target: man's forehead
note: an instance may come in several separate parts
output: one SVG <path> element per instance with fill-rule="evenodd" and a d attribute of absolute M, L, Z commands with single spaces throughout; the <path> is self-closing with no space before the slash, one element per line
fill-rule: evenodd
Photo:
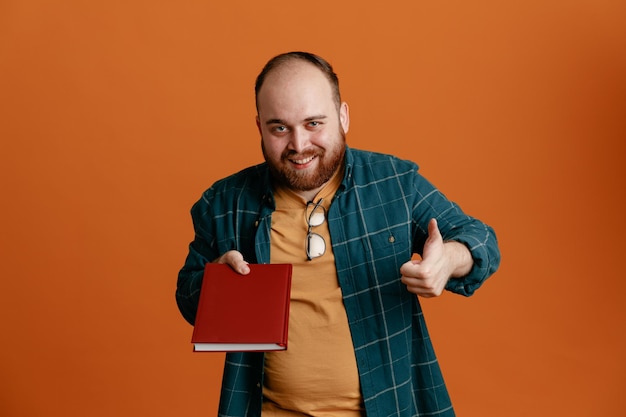
<path fill-rule="evenodd" d="M 308 62 L 301 61 L 284 63 L 278 68 L 273 69 L 267 76 L 258 94 L 257 101 L 257 107 L 261 121 L 264 125 L 268 120 L 280 121 L 286 124 L 300 123 L 312 118 L 318 118 L 322 116 L 329 117 L 335 107 L 333 91 L 329 81 L 321 70 Z"/>

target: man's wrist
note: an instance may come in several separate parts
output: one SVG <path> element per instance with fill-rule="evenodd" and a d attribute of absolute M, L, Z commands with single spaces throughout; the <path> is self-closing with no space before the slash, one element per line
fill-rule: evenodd
<path fill-rule="evenodd" d="M 473 266 L 473 259 L 469 250 L 465 244 L 457 241 L 450 240 L 443 243 L 452 269 L 450 277 L 453 278 L 460 278 L 468 274 L 471 270 Z"/>

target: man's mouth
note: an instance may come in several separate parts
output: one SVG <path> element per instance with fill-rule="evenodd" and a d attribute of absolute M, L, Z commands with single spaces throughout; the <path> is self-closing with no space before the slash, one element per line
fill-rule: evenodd
<path fill-rule="evenodd" d="M 316 157 L 315 155 L 300 159 L 289 159 L 293 164 L 300 165 L 305 165 L 312 161 Z"/>

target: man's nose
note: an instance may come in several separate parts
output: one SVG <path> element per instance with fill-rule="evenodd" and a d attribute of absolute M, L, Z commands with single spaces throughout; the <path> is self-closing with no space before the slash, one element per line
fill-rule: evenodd
<path fill-rule="evenodd" d="M 310 142 L 310 133 L 304 129 L 300 128 L 295 128 L 292 132 L 289 145 L 291 149 L 298 153 L 302 152 L 305 149 L 309 146 Z"/>

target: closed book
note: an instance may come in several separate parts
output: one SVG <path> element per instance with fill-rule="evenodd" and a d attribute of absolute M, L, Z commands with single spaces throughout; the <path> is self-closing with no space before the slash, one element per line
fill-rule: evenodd
<path fill-rule="evenodd" d="M 271 351 L 287 349 L 292 264 L 250 264 L 250 273 L 245 275 L 239 274 L 226 264 L 208 263 L 205 268 L 192 339 L 195 351 Z"/>

